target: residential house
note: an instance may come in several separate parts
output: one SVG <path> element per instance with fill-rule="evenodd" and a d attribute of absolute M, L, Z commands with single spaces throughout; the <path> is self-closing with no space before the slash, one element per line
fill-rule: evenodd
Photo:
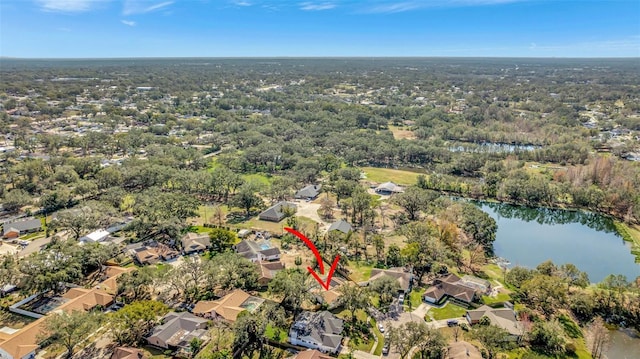
<path fill-rule="evenodd" d="M 316 198 L 319 194 L 321 189 L 321 185 L 309 185 L 301 189 L 296 192 L 295 197 L 297 199 L 301 199 L 312 200 Z"/>
<path fill-rule="evenodd" d="M 509 332 L 511 339 L 518 340 L 524 333 L 524 327 L 522 322 L 518 321 L 515 311 L 510 308 L 494 308 L 484 305 L 476 309 L 467 311 L 465 316 L 470 325 L 473 325 L 479 323 L 483 317 L 486 317 L 492 325 L 499 327 Z"/>
<path fill-rule="evenodd" d="M 479 297 L 475 288 L 467 285 L 459 277 L 454 274 L 448 274 L 434 280 L 433 285 L 427 289 L 423 295 L 423 300 L 428 303 L 437 304 L 442 304 L 445 300 L 450 299 L 462 305 L 467 306 L 479 298 Z"/>
<path fill-rule="evenodd" d="M 259 270 L 260 272 L 258 280 L 258 284 L 262 287 L 266 287 L 270 281 L 274 278 L 277 273 L 285 268 L 283 263 L 279 261 L 271 261 L 273 262 L 265 261 L 261 261 L 259 264 Z"/>
<path fill-rule="evenodd" d="M 241 242 L 233 246 L 234 250 L 240 255 L 249 260 L 255 263 L 266 261 L 275 261 L 280 259 L 280 252 L 279 248 L 273 247 L 269 241 L 263 240 L 259 241 L 249 240 L 242 240 Z"/>
<path fill-rule="evenodd" d="M 183 253 L 186 254 L 198 253 L 206 251 L 207 249 L 211 247 L 211 241 L 210 237 L 208 233 L 199 233 L 187 232 L 181 239 Z"/>
<path fill-rule="evenodd" d="M 293 359 L 333 359 L 333 357 L 326 355 L 321 352 L 314 350 L 308 349 L 310 350 L 303 351 L 298 353 Z"/>
<path fill-rule="evenodd" d="M 165 260 L 170 260 L 179 256 L 179 253 L 168 246 L 164 244 L 153 241 L 148 241 L 131 244 L 126 247 L 126 251 L 132 256 L 135 261 L 141 265 L 146 265 L 158 263 L 160 261 Z"/>
<path fill-rule="evenodd" d="M 404 192 L 403 188 L 399 186 L 392 182 L 384 182 L 374 189 L 376 193 L 382 195 L 391 195 L 396 193 L 400 193 Z"/>
<path fill-rule="evenodd" d="M 35 358 L 36 351 L 43 340 L 41 336 L 43 328 L 43 323 L 49 315 L 56 315 L 61 312 L 84 311 L 88 311 L 98 307 L 105 307 L 113 303 L 114 297 L 104 291 L 97 289 L 72 288 L 62 296 L 67 301 L 48 314 L 43 317 L 38 319 L 17 331 L 8 332 L 0 331 L 0 359 L 16 359 Z"/>
<path fill-rule="evenodd" d="M 274 222 L 279 222 L 286 217 L 289 211 L 295 212 L 297 210 L 297 206 L 293 203 L 287 202 L 282 201 L 270 207 L 261 213 L 259 215 L 259 219 L 262 220 Z"/>
<path fill-rule="evenodd" d="M 348 222 L 343 219 L 340 220 L 331 224 L 327 232 L 329 233 L 336 230 L 341 232 L 345 234 L 347 234 L 353 230 L 352 226 Z"/>
<path fill-rule="evenodd" d="M 40 219 L 32 219 L 26 220 L 13 222 L 9 223 L 4 223 L 3 228 L 3 238 L 8 239 L 14 239 L 18 237 L 27 233 L 37 232 L 41 230 L 42 224 Z"/>
<path fill-rule="evenodd" d="M 205 342 L 209 339 L 207 331 L 207 324 L 208 320 L 193 315 L 187 312 L 170 312 L 161 319 L 162 324 L 155 327 L 150 335 L 146 339 L 149 344 L 163 349 L 180 350 L 188 350 L 190 343 L 195 337 Z"/>
<path fill-rule="evenodd" d="M 252 296 L 245 292 L 238 289 L 215 301 L 198 301 L 192 311 L 195 315 L 209 319 L 223 318 L 225 320 L 231 322 L 235 322 L 239 313 L 240 313 L 246 310 L 252 313 L 264 302 L 264 299 Z"/>
<path fill-rule="evenodd" d="M 476 347 L 469 343 L 465 341 L 459 341 L 451 343 L 447 348 L 445 359 L 481 359 L 483 358 L 480 351 Z"/>
<path fill-rule="evenodd" d="M 106 241 L 109 236 L 110 236 L 110 232 L 107 231 L 103 229 L 100 229 L 80 238 L 79 239 L 80 242 L 91 243 L 97 243 L 101 242 Z"/>
<path fill-rule="evenodd" d="M 117 347 L 112 354 L 111 359 L 146 359 L 147 357 L 140 349 L 128 347 Z"/>
<path fill-rule="evenodd" d="M 413 275 L 409 272 L 400 267 L 393 267 L 395 268 L 386 269 L 372 268 L 371 275 L 367 283 L 368 284 L 380 278 L 385 277 L 389 277 L 393 279 L 398 282 L 399 286 L 399 291 L 403 293 L 408 294 L 411 290 L 413 282 Z"/>
<path fill-rule="evenodd" d="M 330 312 L 326 311 L 314 312 L 304 311 L 299 315 L 289 331 L 289 341 L 291 344 L 319 350 L 326 353 L 338 353 L 342 342 L 343 320 L 338 318 Z"/>

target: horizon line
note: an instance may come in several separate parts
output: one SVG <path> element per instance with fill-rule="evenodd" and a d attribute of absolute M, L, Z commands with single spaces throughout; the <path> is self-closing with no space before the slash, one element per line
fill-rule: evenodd
<path fill-rule="evenodd" d="M 444 58 L 467 59 L 640 59 L 640 55 L 636 56 L 612 56 L 608 57 L 590 56 L 496 56 L 448 56 L 436 55 L 426 56 L 414 55 L 404 56 L 382 55 L 368 55 L 346 56 L 337 55 L 331 56 L 296 56 L 276 55 L 274 56 L 161 56 L 101 57 L 30 57 L 0 56 L 0 60 L 111 60 L 152 59 L 433 59 Z"/>

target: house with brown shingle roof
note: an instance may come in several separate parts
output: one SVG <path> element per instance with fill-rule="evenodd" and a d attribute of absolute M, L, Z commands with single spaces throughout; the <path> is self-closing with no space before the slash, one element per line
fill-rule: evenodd
<path fill-rule="evenodd" d="M 252 296 L 245 292 L 238 289 L 215 301 L 201 301 L 196 304 L 192 311 L 195 315 L 209 319 L 222 318 L 230 322 L 235 322 L 239 313 L 246 310 L 252 313 L 264 302 L 264 299 Z"/>
<path fill-rule="evenodd" d="M 68 300 L 47 315 L 31 323 L 14 333 L 8 334 L 4 333 L 0 333 L 0 358 L 5 359 L 15 359 L 32 358 L 39 347 L 43 325 L 48 315 L 55 315 L 61 311 L 70 312 L 75 310 L 86 311 L 90 310 L 98 306 L 106 307 L 113 303 L 114 298 L 111 291 L 111 285 L 106 284 L 111 280 L 115 281 L 118 276 L 136 269 L 134 268 L 108 267 L 105 272 L 106 280 L 92 289 L 78 288 L 73 288 L 66 292 L 62 297 Z"/>
<path fill-rule="evenodd" d="M 285 268 L 283 263 L 279 261 L 270 262 L 268 261 L 261 261 L 259 264 L 259 268 L 260 274 L 258 280 L 258 284 L 262 287 L 266 287 L 270 281 L 274 278 L 277 273 Z"/>
<path fill-rule="evenodd" d="M 14 359 L 31 358 L 35 356 L 35 352 L 39 347 L 43 325 L 48 315 L 55 315 L 62 311 L 66 312 L 79 311 L 88 311 L 98 306 L 106 307 L 113 302 L 114 297 L 102 290 L 96 289 L 72 288 L 61 297 L 69 300 L 61 305 L 49 314 L 29 324 L 7 338 L 4 341 L 0 340 L 0 358 L 5 359 Z"/>
<path fill-rule="evenodd" d="M 211 247 L 211 241 L 210 237 L 208 233 L 199 233 L 187 232 L 181 239 L 182 249 L 185 254 L 199 253 L 205 251 Z"/>
<path fill-rule="evenodd" d="M 294 358 L 295 359 L 333 359 L 333 357 L 327 355 L 317 350 L 313 350 L 309 349 L 310 350 L 303 351 L 297 354 Z"/>

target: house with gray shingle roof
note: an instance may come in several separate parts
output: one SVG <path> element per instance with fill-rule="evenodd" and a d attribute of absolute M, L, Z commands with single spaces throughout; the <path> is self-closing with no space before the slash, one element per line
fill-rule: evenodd
<path fill-rule="evenodd" d="M 404 192 L 403 188 L 399 186 L 392 182 L 386 182 L 384 183 L 379 185 L 375 190 L 376 194 L 387 195 L 391 195 L 395 193 L 399 193 Z"/>
<path fill-rule="evenodd" d="M 316 198 L 320 193 L 321 187 L 321 185 L 309 185 L 301 189 L 296 192 L 295 197 L 297 199 L 307 199 L 307 200 L 311 199 L 311 200 Z"/>
<path fill-rule="evenodd" d="M 19 221 L 8 223 L 4 223 L 3 228 L 3 238 L 16 238 L 24 234 L 32 232 L 36 232 L 41 230 L 42 224 L 40 219 L 31 219 L 29 220 Z"/>
<path fill-rule="evenodd" d="M 274 222 L 279 222 L 287 216 L 287 210 L 293 211 L 295 213 L 297 206 L 293 203 L 283 201 L 276 204 L 259 214 L 259 219 L 262 220 Z"/>
<path fill-rule="evenodd" d="M 497 326 L 509 332 L 512 339 L 519 339 L 524 333 L 524 327 L 522 322 L 518 321 L 515 311 L 510 308 L 494 308 L 484 305 L 476 309 L 467 311 L 465 316 L 470 325 L 478 324 L 483 317 L 487 317 L 492 325 Z"/>
<path fill-rule="evenodd" d="M 193 315 L 187 312 L 170 312 L 162 318 L 162 324 L 155 327 L 150 335 L 146 338 L 148 343 L 159 348 L 176 350 L 177 349 L 188 349 L 192 339 L 197 338 L 206 342 L 209 338 L 207 332 L 207 319 L 201 318 Z"/>
<path fill-rule="evenodd" d="M 263 240 L 259 241 L 249 240 L 244 240 L 234 246 L 233 247 L 236 252 L 243 257 L 253 262 L 270 261 L 280 260 L 280 251 L 278 247 L 273 247 L 269 241 Z"/>
<path fill-rule="evenodd" d="M 289 340 L 291 344 L 319 350 L 324 352 L 333 353 L 338 353 L 340 349 L 343 337 L 342 334 L 344 324 L 343 320 L 338 318 L 330 312 L 326 311 L 314 312 L 304 311 L 298 317 L 296 321 L 292 326 L 289 332 Z"/>
<path fill-rule="evenodd" d="M 353 230 L 352 225 L 347 222 L 343 219 L 339 220 L 339 221 L 332 223 L 327 232 L 331 232 L 335 230 L 339 231 L 345 234 L 347 234 Z"/>

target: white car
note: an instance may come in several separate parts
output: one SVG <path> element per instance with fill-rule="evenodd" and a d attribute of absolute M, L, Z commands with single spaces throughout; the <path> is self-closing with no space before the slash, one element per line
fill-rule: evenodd
<path fill-rule="evenodd" d="M 378 328 L 381 333 L 384 333 L 385 331 L 385 330 L 384 326 L 380 323 L 378 323 Z"/>

